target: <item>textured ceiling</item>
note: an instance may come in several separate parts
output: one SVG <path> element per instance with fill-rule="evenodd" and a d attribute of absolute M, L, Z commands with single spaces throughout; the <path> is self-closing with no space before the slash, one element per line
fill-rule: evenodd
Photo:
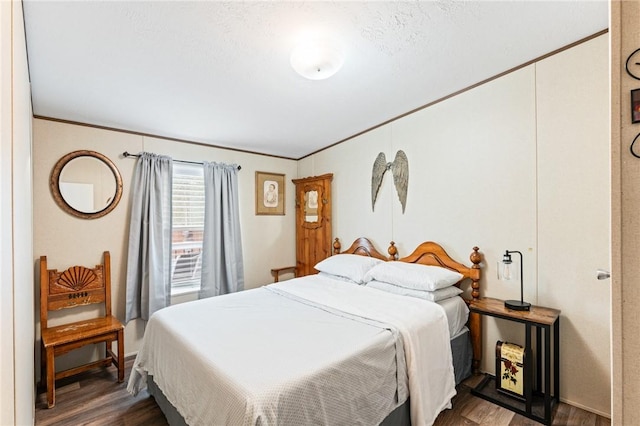
<path fill-rule="evenodd" d="M 608 27 L 608 5 L 606 1 L 538 1 L 322 2 L 59 1 L 24 0 L 24 7 L 34 115 L 133 131 L 292 158 L 301 157 L 602 30 Z M 342 69 L 328 80 L 308 81 L 294 72 L 289 63 L 290 54 L 300 38 L 311 33 L 332 39 L 342 45 L 346 57 Z"/>

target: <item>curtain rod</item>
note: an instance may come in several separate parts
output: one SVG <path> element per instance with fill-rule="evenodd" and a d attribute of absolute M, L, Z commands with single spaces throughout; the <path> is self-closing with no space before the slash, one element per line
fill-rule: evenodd
<path fill-rule="evenodd" d="M 194 164 L 203 165 L 203 162 L 199 162 L 184 160 L 179 160 L 173 159 L 173 161 L 183 163 Z M 124 158 L 133 157 L 138 157 L 140 156 L 136 154 L 132 154 L 126 151 L 122 154 Z M 236 169 L 241 170 L 241 166 L 239 164 Z"/>

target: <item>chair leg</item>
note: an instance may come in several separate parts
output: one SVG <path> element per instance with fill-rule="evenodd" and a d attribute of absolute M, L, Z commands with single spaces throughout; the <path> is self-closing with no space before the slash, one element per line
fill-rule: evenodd
<path fill-rule="evenodd" d="M 54 348 L 50 347 L 45 349 L 46 355 L 46 380 L 47 398 L 47 402 L 48 408 L 54 407 L 55 403 L 55 375 L 54 352 Z"/>
<path fill-rule="evenodd" d="M 46 374 L 47 370 L 46 365 L 46 354 L 45 350 L 44 343 L 41 342 L 41 350 L 40 359 L 41 363 L 40 380 L 39 384 L 40 390 L 46 390 L 47 385 Z"/>
<path fill-rule="evenodd" d="M 118 345 L 118 382 L 120 383 L 124 381 L 124 369 L 125 371 L 124 364 L 124 333 L 123 329 L 118 331 L 117 347 Z"/>

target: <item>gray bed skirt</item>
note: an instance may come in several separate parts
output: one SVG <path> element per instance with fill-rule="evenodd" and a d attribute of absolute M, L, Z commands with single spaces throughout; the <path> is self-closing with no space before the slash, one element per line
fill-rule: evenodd
<path fill-rule="evenodd" d="M 459 334 L 456 338 L 451 340 L 451 344 L 456 385 L 460 384 L 462 381 L 471 375 L 472 357 L 472 350 L 470 338 L 468 329 L 463 333 Z M 147 383 L 148 392 L 152 395 L 164 414 L 170 426 L 188 426 L 184 419 L 172 404 L 171 405 L 154 381 L 152 376 L 148 376 Z M 383 421 L 380 426 L 411 426 L 410 418 L 409 401 L 408 400 L 391 412 Z"/>

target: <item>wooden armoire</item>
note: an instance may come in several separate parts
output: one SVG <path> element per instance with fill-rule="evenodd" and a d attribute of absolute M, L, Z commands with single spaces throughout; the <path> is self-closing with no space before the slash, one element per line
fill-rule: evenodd
<path fill-rule="evenodd" d="M 332 251 L 332 220 L 331 185 L 333 174 L 325 174 L 320 176 L 309 177 L 291 180 L 295 184 L 296 222 L 296 277 L 318 273 L 314 268 L 317 263 L 331 255 Z"/>

